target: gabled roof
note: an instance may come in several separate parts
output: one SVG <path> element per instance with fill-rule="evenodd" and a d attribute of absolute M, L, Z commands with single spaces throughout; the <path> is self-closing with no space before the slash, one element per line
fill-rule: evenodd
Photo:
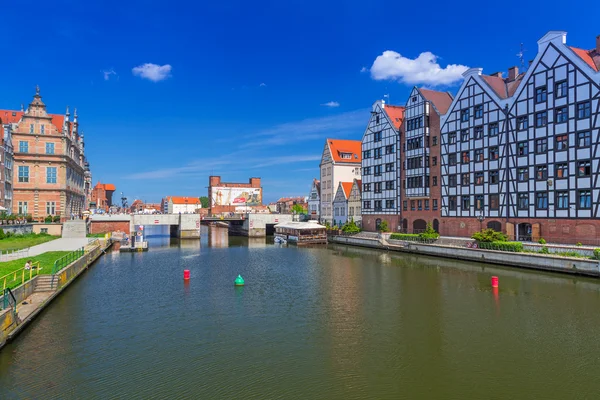
<path fill-rule="evenodd" d="M 360 179 L 354 179 L 353 184 L 356 183 L 357 187 L 359 192 L 362 193 L 362 180 Z"/>
<path fill-rule="evenodd" d="M 200 201 L 199 197 L 188 197 L 174 196 L 170 196 L 169 198 L 172 203 L 175 204 L 195 204 L 200 203 Z"/>
<path fill-rule="evenodd" d="M 590 50 L 585 50 L 569 46 L 570 49 L 585 62 L 595 71 L 597 72 L 599 71 L 598 64 L 600 64 L 600 55 L 597 55 L 596 49 Z"/>
<path fill-rule="evenodd" d="M 103 184 L 99 182 L 95 185 L 94 189 L 102 189 L 106 191 L 115 191 L 116 189 L 114 184 Z"/>
<path fill-rule="evenodd" d="M 313 184 L 315 187 L 318 195 L 320 196 L 321 192 L 321 185 L 320 180 L 316 179 L 313 179 Z"/>
<path fill-rule="evenodd" d="M 361 148 L 362 144 L 361 141 L 332 139 L 327 139 L 327 144 L 329 148 L 333 161 L 336 162 L 354 163 L 361 164 L 362 158 Z M 348 159 L 341 158 L 341 154 L 348 153 L 352 156 Z"/>
<path fill-rule="evenodd" d="M 346 198 L 346 200 L 349 196 L 352 188 L 353 182 L 340 182 L 340 183 L 342 186 L 343 191 Z"/>
<path fill-rule="evenodd" d="M 21 118 L 24 113 L 20 111 L 6 110 L 0 110 L 0 120 L 2 124 L 15 123 L 19 122 Z"/>
<path fill-rule="evenodd" d="M 504 99 L 513 96 L 517 89 L 521 83 L 525 73 L 521 73 L 512 81 L 510 81 L 506 78 L 498 77 L 500 76 L 481 75 L 481 77 L 490 87 L 498 96 L 499 98 Z"/>
<path fill-rule="evenodd" d="M 395 106 L 384 104 L 384 110 L 388 116 L 391 122 L 397 130 L 401 127 L 404 117 L 405 107 L 401 106 Z"/>
<path fill-rule="evenodd" d="M 446 114 L 451 104 L 453 99 L 451 95 L 447 92 L 441 92 L 423 88 L 419 88 L 418 90 L 424 98 L 432 103 L 441 115 Z"/>

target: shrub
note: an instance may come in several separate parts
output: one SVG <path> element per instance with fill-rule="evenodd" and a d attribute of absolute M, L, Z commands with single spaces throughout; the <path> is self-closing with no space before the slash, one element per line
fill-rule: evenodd
<path fill-rule="evenodd" d="M 595 259 L 600 260 L 600 248 L 595 248 L 594 251 L 594 255 Z"/>
<path fill-rule="evenodd" d="M 579 247 L 583 246 L 582 245 L 582 243 L 581 242 L 577 242 L 576 246 Z"/>
<path fill-rule="evenodd" d="M 479 232 L 475 232 L 471 237 L 479 242 L 504 242 L 507 240 L 507 236 L 505 234 L 496 231 L 490 228 L 483 230 Z"/>
<path fill-rule="evenodd" d="M 382 221 L 379 226 L 379 231 L 382 232 L 388 232 L 389 230 L 387 221 Z"/>
<path fill-rule="evenodd" d="M 541 254 L 549 254 L 549 248 L 548 250 L 547 246 L 543 246 L 541 250 L 538 252 Z"/>
<path fill-rule="evenodd" d="M 60 222 L 60 217 L 61 219 L 60 215 L 57 215 L 53 217 L 53 222 L 58 223 Z"/>
<path fill-rule="evenodd" d="M 431 224 L 432 223 L 427 223 L 426 230 L 423 232 L 419 234 L 420 239 L 429 240 L 435 240 L 439 238 L 439 233 L 434 230 Z"/>
<path fill-rule="evenodd" d="M 346 233 L 356 233 L 360 232 L 360 228 L 357 226 L 353 220 L 352 218 L 351 220 L 342 226 L 342 231 Z"/>
<path fill-rule="evenodd" d="M 47 223 L 51 223 L 53 219 L 54 218 L 50 215 L 49 215 L 45 217 L 44 222 Z"/>
<path fill-rule="evenodd" d="M 546 239 L 540 238 L 538 242 L 540 244 L 545 245 L 547 242 L 544 240 Z"/>
<path fill-rule="evenodd" d="M 520 242 L 494 241 L 496 242 L 479 242 L 478 244 L 479 248 L 484 249 L 496 250 L 514 252 L 523 252 L 523 244 Z"/>
<path fill-rule="evenodd" d="M 395 240 L 409 240 L 415 241 L 420 239 L 420 235 L 418 234 L 410 234 L 398 233 L 394 233 L 390 235 L 390 239 Z"/>
<path fill-rule="evenodd" d="M 4 239 L 6 237 L 4 232 L 3 229 L 0 229 L 0 240 Z M 598 250 L 600 250 L 599 248 Z"/>

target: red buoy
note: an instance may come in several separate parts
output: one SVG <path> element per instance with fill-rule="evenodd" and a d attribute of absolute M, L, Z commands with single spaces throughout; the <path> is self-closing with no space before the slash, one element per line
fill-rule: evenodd
<path fill-rule="evenodd" d="M 491 280 L 491 284 L 493 288 L 498 288 L 499 284 L 499 280 L 497 276 L 492 276 Z"/>
<path fill-rule="evenodd" d="M 184 270 L 184 280 L 189 280 L 190 278 L 190 270 L 186 270 L 188 269 Z"/>

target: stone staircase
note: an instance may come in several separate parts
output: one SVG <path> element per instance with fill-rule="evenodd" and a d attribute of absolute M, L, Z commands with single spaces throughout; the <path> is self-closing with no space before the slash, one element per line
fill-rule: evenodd
<path fill-rule="evenodd" d="M 85 221 L 81 220 L 71 220 L 63 222 L 62 238 L 85 238 L 87 232 L 86 225 Z"/>
<path fill-rule="evenodd" d="M 51 275 L 39 275 L 36 280 L 35 283 L 34 292 L 45 292 L 54 291 L 53 284 L 53 279 L 56 279 Z"/>

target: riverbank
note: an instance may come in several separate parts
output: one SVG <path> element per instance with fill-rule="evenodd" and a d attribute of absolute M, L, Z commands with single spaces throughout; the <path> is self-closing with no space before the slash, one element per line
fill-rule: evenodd
<path fill-rule="evenodd" d="M 81 257 L 53 274 L 47 275 L 39 275 L 10 291 L 6 291 L 0 298 L 0 305 L 2 309 L 0 313 L 0 349 L 8 342 L 12 340 L 25 329 L 30 322 L 36 317 L 83 272 L 97 260 L 112 243 L 110 240 L 98 240 L 85 248 Z"/>
<path fill-rule="evenodd" d="M 600 263 L 596 260 L 529 253 L 520 253 L 462 247 L 456 246 L 381 239 L 383 238 L 376 238 L 345 236 L 330 236 L 328 240 L 334 243 L 373 248 L 388 251 L 395 251 L 469 261 L 483 262 L 492 264 L 537 270 L 557 272 L 595 277 L 600 277 Z"/>

